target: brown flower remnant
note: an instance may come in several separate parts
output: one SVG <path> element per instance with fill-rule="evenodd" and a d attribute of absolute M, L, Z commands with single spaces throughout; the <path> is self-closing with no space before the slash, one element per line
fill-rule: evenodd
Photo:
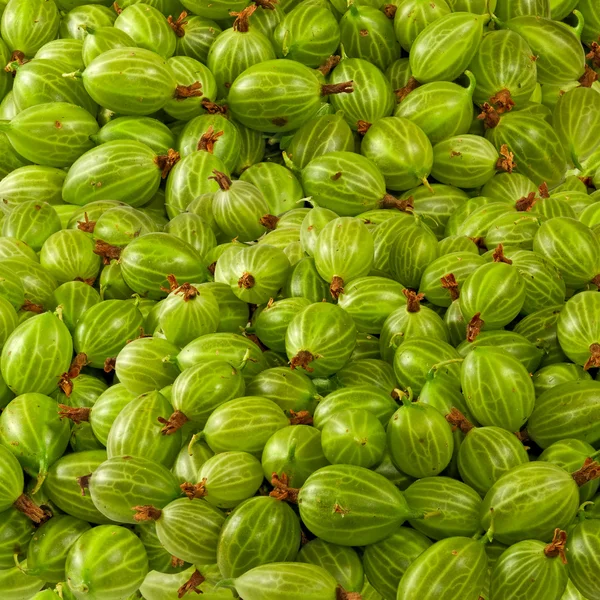
<path fill-rule="evenodd" d="M 205 486 L 206 482 L 206 478 L 203 478 L 202 481 L 196 484 L 186 483 L 181 484 L 180 487 L 184 494 L 191 500 L 201 498 L 207 495 L 207 492 Z"/>
<path fill-rule="evenodd" d="M 585 371 L 595 367 L 600 367 L 600 343 L 594 343 L 589 346 L 590 354 L 590 358 L 586 362 L 584 366 Z"/>
<path fill-rule="evenodd" d="M 122 250 L 122 248 L 115 246 L 113 246 L 102 240 L 99 239 L 95 241 L 94 254 L 99 255 L 103 260 L 103 265 L 109 265 L 112 260 L 119 260 Z"/>
<path fill-rule="evenodd" d="M 222 191 L 227 191 L 231 188 L 232 182 L 230 178 L 225 174 L 215 169 L 212 171 L 213 175 L 208 178 L 216 181 Z"/>
<path fill-rule="evenodd" d="M 482 106 L 482 111 L 477 117 L 478 120 L 483 120 L 486 128 L 494 128 L 498 125 L 500 120 L 500 116 L 497 110 L 486 101 Z"/>
<path fill-rule="evenodd" d="M 584 73 L 580 79 L 578 80 L 582 87 L 590 88 L 594 82 L 598 80 L 598 73 L 586 64 Z"/>
<path fill-rule="evenodd" d="M 467 341 L 473 342 L 479 334 L 485 322 L 481 319 L 479 311 L 473 317 L 470 321 L 467 326 Z"/>
<path fill-rule="evenodd" d="M 259 7 L 268 10 L 275 10 L 277 3 L 278 5 L 278 0 L 254 0 L 255 4 Z"/>
<path fill-rule="evenodd" d="M 412 76 L 411 76 L 405 86 L 394 91 L 395 96 L 396 94 L 397 103 L 401 103 L 411 92 L 418 88 L 421 84 Z"/>
<path fill-rule="evenodd" d="M 530 192 L 527 196 L 523 196 L 516 202 L 515 206 L 517 211 L 522 212 L 529 212 L 535 204 L 536 204 L 537 200 L 535 192 Z"/>
<path fill-rule="evenodd" d="M 407 311 L 411 313 L 415 313 L 420 311 L 420 303 L 425 297 L 423 293 L 417 293 L 414 291 L 406 288 L 401 291 L 407 300 Z"/>
<path fill-rule="evenodd" d="M 347 93 L 353 93 L 353 81 L 347 81 L 334 84 L 323 84 L 321 87 L 321 95 L 324 96 L 336 94 Z"/>
<path fill-rule="evenodd" d="M 458 429 L 465 435 L 474 428 L 474 425 L 457 409 L 453 407 L 450 413 L 446 414 L 445 417 L 446 421 L 453 427 L 453 431 Z"/>
<path fill-rule="evenodd" d="M 328 58 L 325 61 L 322 65 L 316 69 L 321 72 L 326 78 L 334 68 L 340 63 L 341 57 L 337 55 L 333 55 Z"/>
<path fill-rule="evenodd" d="M 277 216 L 270 214 L 266 214 L 258 221 L 262 226 L 271 231 L 275 229 L 279 220 Z"/>
<path fill-rule="evenodd" d="M 82 231 L 89 233 L 93 233 L 95 228 L 96 222 L 91 220 L 90 222 L 87 211 L 84 214 L 84 221 L 77 221 L 77 228 Z"/>
<path fill-rule="evenodd" d="M 189 420 L 183 412 L 177 410 L 167 419 L 162 417 L 158 417 L 158 422 L 165 426 L 161 430 L 161 435 L 172 435 L 182 427 Z"/>
<path fill-rule="evenodd" d="M 92 476 L 92 472 L 88 474 L 84 475 L 76 478 L 79 487 L 81 492 L 81 496 L 84 497 L 86 496 L 86 490 L 89 489 L 89 483 Z"/>
<path fill-rule="evenodd" d="M 548 186 L 546 182 L 544 182 L 539 186 L 538 191 L 540 197 L 545 199 L 550 197 L 549 192 Z"/>
<path fill-rule="evenodd" d="M 113 8 L 117 14 L 118 15 L 120 15 L 121 14 L 123 10 L 116 1 L 112 4 Z"/>
<path fill-rule="evenodd" d="M 238 288 L 250 289 L 255 286 L 255 280 L 254 276 L 249 273 L 244 272 L 242 276 L 238 279 Z"/>
<path fill-rule="evenodd" d="M 500 157 L 497 162 L 496 167 L 497 169 L 502 170 L 509 173 L 513 172 L 517 165 L 514 161 L 514 154 L 510 152 L 507 145 L 503 144 L 500 149 Z"/>
<path fill-rule="evenodd" d="M 17 510 L 25 515 L 32 521 L 37 524 L 41 524 L 50 518 L 52 514 L 35 504 L 29 496 L 22 494 L 17 499 L 13 504 L 13 505 Z"/>
<path fill-rule="evenodd" d="M 290 410 L 290 425 L 297 425 L 301 424 L 306 425 L 313 425 L 313 419 L 311 415 L 308 410 L 298 411 Z"/>
<path fill-rule="evenodd" d="M 42 305 L 32 303 L 29 299 L 25 299 L 24 303 L 21 308 L 22 311 L 35 313 L 36 314 L 41 314 L 45 311 Z"/>
<path fill-rule="evenodd" d="M 249 18 L 255 11 L 259 7 L 255 4 L 251 4 L 239 12 L 230 11 L 230 16 L 235 16 L 236 18 L 233 24 L 233 30 L 237 32 L 245 33 L 249 31 Z"/>
<path fill-rule="evenodd" d="M 214 126 L 210 125 L 206 132 L 201 136 L 198 142 L 197 149 L 199 151 L 206 151 L 213 154 L 214 150 L 214 145 L 218 140 L 224 133 L 223 131 L 215 132 L 213 127 Z"/>
<path fill-rule="evenodd" d="M 440 278 L 441 285 L 444 289 L 448 290 L 452 301 L 458 300 L 460 294 L 458 288 L 458 284 L 453 273 L 450 273 Z"/>
<path fill-rule="evenodd" d="M 503 245 L 499 244 L 496 248 L 493 253 L 493 261 L 496 262 L 502 262 L 511 265 L 513 261 L 505 256 L 503 252 Z"/>
<path fill-rule="evenodd" d="M 333 299 L 338 299 L 340 295 L 344 292 L 344 282 L 342 278 L 338 276 L 333 276 L 330 286 L 330 293 Z"/>
<path fill-rule="evenodd" d="M 560 557 L 563 564 L 567 565 L 567 560 L 565 552 L 567 537 L 567 533 L 557 528 L 554 532 L 554 536 L 552 542 L 545 547 L 544 551 L 545 557 L 551 558 Z"/>
<path fill-rule="evenodd" d="M 393 4 L 385 4 L 383 8 L 384 13 L 388 18 L 393 20 L 397 11 L 397 6 Z"/>
<path fill-rule="evenodd" d="M 173 568 L 183 567 L 185 563 L 183 560 L 173 555 L 171 559 L 170 563 Z"/>
<path fill-rule="evenodd" d="M 586 55 L 586 59 L 590 60 L 595 68 L 600 68 L 600 45 L 596 42 L 591 42 L 590 52 Z"/>
<path fill-rule="evenodd" d="M 367 132 L 371 126 L 372 124 L 366 121 L 362 120 L 358 120 L 357 123 L 357 131 L 359 134 L 364 136 Z"/>
<path fill-rule="evenodd" d="M 116 362 L 116 357 L 110 357 L 105 360 L 103 368 L 104 372 L 109 373 L 115 370 Z"/>
<path fill-rule="evenodd" d="M 30 61 L 26 58 L 24 53 L 18 50 L 12 52 L 10 60 L 8 64 L 4 67 L 4 71 L 8 73 L 12 73 L 13 77 L 16 76 L 15 62 L 17 66 L 21 66 Z"/>
<path fill-rule="evenodd" d="M 271 483 L 274 487 L 274 488 L 269 495 L 281 501 L 285 500 L 297 505 L 299 489 L 290 487 L 289 484 L 289 478 L 286 473 L 282 473 L 280 478 L 275 471 L 272 475 Z"/>
<path fill-rule="evenodd" d="M 173 167 L 178 163 L 181 158 L 179 152 L 169 148 L 167 155 L 162 155 L 154 157 L 154 162 L 157 166 L 161 172 L 161 178 L 166 180 L 166 178 Z"/>
<path fill-rule="evenodd" d="M 310 352 L 305 350 L 301 350 L 291 359 L 290 364 L 292 370 L 299 368 L 301 368 L 308 372 L 312 372 L 315 370 L 308 365 L 316 359 Z"/>
<path fill-rule="evenodd" d="M 58 414 L 60 419 L 68 418 L 76 424 L 80 424 L 83 422 L 89 422 L 89 418 L 91 411 L 91 407 L 71 407 L 67 405 L 62 404 L 58 404 L 59 412 Z"/>
<path fill-rule="evenodd" d="M 80 353 L 73 359 L 68 372 L 62 374 L 58 385 L 63 391 L 67 397 L 70 397 L 73 388 L 72 379 L 76 378 L 80 373 L 82 368 L 88 364 L 89 364 L 86 354 Z"/>
<path fill-rule="evenodd" d="M 490 102 L 495 108 L 498 114 L 503 114 L 503 113 L 511 111 L 515 104 L 508 89 L 503 89 L 495 95 L 490 98 Z"/>
<path fill-rule="evenodd" d="M 135 521 L 140 522 L 149 521 L 154 520 L 155 521 L 159 519 L 162 515 L 162 511 L 156 508 L 151 505 L 139 505 L 131 508 L 135 511 L 134 517 Z"/>
<path fill-rule="evenodd" d="M 600 478 L 600 463 L 589 457 L 586 458 L 582 467 L 578 470 L 572 473 L 572 477 L 578 486 L 581 487 L 589 482 Z"/>
<path fill-rule="evenodd" d="M 362 595 L 358 592 L 349 592 L 345 591 L 341 585 L 338 585 L 336 589 L 336 600 L 362 600 Z"/>
<path fill-rule="evenodd" d="M 185 37 L 185 31 L 184 26 L 188 24 L 188 21 L 185 20 L 189 14 L 184 10 L 175 21 L 172 16 L 168 16 L 167 21 L 169 25 L 177 36 L 178 37 Z"/>
<path fill-rule="evenodd" d="M 395 209 L 404 212 L 413 214 L 414 209 L 414 201 L 413 196 L 409 196 L 408 198 L 400 200 L 390 194 L 386 194 L 383 198 L 380 203 L 380 207 L 386 209 Z"/>
<path fill-rule="evenodd" d="M 205 98 L 202 101 L 202 105 L 208 114 L 223 114 L 223 115 L 227 114 L 227 106 L 222 106 L 215 103 Z"/>
<path fill-rule="evenodd" d="M 197 569 L 196 569 L 188 581 L 184 584 L 178 589 L 178 598 L 182 598 L 187 592 L 192 591 L 198 594 L 204 593 L 198 587 L 206 580 Z"/>

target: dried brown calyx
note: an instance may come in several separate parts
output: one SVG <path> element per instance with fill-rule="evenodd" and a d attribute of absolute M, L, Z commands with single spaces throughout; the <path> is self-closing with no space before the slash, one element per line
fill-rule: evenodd
<path fill-rule="evenodd" d="M 486 252 L 488 249 L 485 243 L 485 238 L 480 236 L 476 237 L 471 237 L 469 238 L 478 248 L 484 252 Z"/>
<path fill-rule="evenodd" d="M 458 299 L 460 295 L 458 284 L 453 273 L 450 273 L 440 278 L 441 286 L 448 291 L 453 302 Z"/>
<path fill-rule="evenodd" d="M 498 125 L 500 120 L 500 116 L 498 112 L 492 105 L 485 101 L 482 106 L 482 111 L 477 117 L 478 120 L 484 121 L 485 127 L 488 128 L 494 128 Z"/>
<path fill-rule="evenodd" d="M 208 114 L 218 114 L 227 115 L 227 106 L 220 105 L 205 98 L 201 103 L 204 108 Z"/>
<path fill-rule="evenodd" d="M 88 474 L 84 475 L 76 478 L 79 487 L 81 492 L 81 496 L 84 497 L 86 496 L 86 490 L 89 489 L 89 483 L 92 476 L 92 472 Z"/>
<path fill-rule="evenodd" d="M 254 0 L 255 4 L 260 8 L 268 10 L 275 10 L 277 3 L 278 5 L 278 0 Z"/>
<path fill-rule="evenodd" d="M 330 286 L 330 293 L 333 299 L 337 300 L 344 291 L 344 282 L 342 278 L 338 276 L 333 276 Z"/>
<path fill-rule="evenodd" d="M 567 560 L 565 552 L 566 548 L 567 534 L 566 532 L 558 528 L 554 530 L 553 541 L 544 548 L 544 553 L 546 557 L 551 558 L 560 557 L 563 564 L 567 565 Z"/>
<path fill-rule="evenodd" d="M 80 353 L 76 355 L 71 364 L 68 372 L 62 374 L 61 378 L 58 385 L 60 387 L 67 397 L 70 397 L 73 387 L 72 379 L 78 377 L 83 367 L 90 363 L 89 362 L 86 353 Z"/>
<path fill-rule="evenodd" d="M 305 350 L 301 350 L 291 359 L 290 364 L 291 369 L 294 370 L 299 368 L 303 369 L 309 373 L 315 370 L 308 365 L 316 359 L 313 354 Z"/>
<path fill-rule="evenodd" d="M 188 13 L 184 10 L 175 21 L 172 16 L 168 16 L 167 21 L 169 25 L 178 37 L 185 37 L 185 31 L 184 26 L 188 24 L 186 20 Z"/>
<path fill-rule="evenodd" d="M 275 229 L 280 219 L 276 216 L 271 214 L 266 214 L 259 220 L 260 224 L 267 229 L 271 231 Z"/>
<path fill-rule="evenodd" d="M 503 89 L 489 99 L 490 103 L 495 109 L 498 114 L 503 114 L 503 113 L 511 111 L 515 104 L 508 89 Z"/>
<path fill-rule="evenodd" d="M 244 331 L 243 336 L 250 340 L 258 346 L 261 350 L 263 352 L 267 351 L 268 349 L 260 340 L 257 335 L 252 333 L 245 332 Z"/>
<path fill-rule="evenodd" d="M 402 212 L 413 213 L 414 209 L 414 201 L 413 196 L 409 196 L 408 198 L 400 200 L 390 194 L 386 194 L 383 198 L 380 203 L 381 208 L 388 209 L 396 209 Z"/>
<path fill-rule="evenodd" d="M 357 123 L 357 131 L 359 134 L 364 136 L 367 132 L 371 126 L 372 124 L 366 121 L 362 120 L 358 120 Z"/>
<path fill-rule="evenodd" d="M 22 311 L 35 313 L 36 314 L 42 314 L 44 311 L 44 307 L 41 305 L 32 303 L 29 299 L 25 299 L 24 303 L 21 308 Z"/>
<path fill-rule="evenodd" d="M 385 4 L 383 8 L 384 13 L 388 18 L 393 20 L 397 11 L 397 6 L 393 4 Z"/>
<path fill-rule="evenodd" d="M 173 149 L 169 149 L 166 155 L 159 155 L 154 158 L 154 162 L 157 166 L 161 172 L 161 178 L 165 180 L 171 170 L 179 161 L 181 157 L 179 153 Z"/>
<path fill-rule="evenodd" d="M 239 12 L 234 12 L 230 11 L 230 16 L 235 16 L 236 18 L 233 24 L 233 29 L 238 32 L 245 33 L 249 31 L 249 18 L 256 10 L 258 8 L 256 4 L 251 4 Z"/>
<path fill-rule="evenodd" d="M 198 296 L 199 292 L 197 288 L 187 282 L 180 285 L 177 280 L 174 274 L 167 275 L 167 280 L 169 284 L 169 289 L 161 285 L 161 290 L 167 293 L 173 293 L 177 295 L 182 295 L 185 302 L 186 302 Z"/>
<path fill-rule="evenodd" d="M 244 272 L 242 276 L 238 279 L 238 288 L 250 289 L 255 286 L 255 280 L 254 276 L 249 273 Z"/>
<path fill-rule="evenodd" d="M 446 414 L 445 417 L 446 421 L 453 427 L 453 431 L 458 429 L 465 435 L 474 428 L 474 425 L 457 409 L 453 407 L 450 413 Z"/>
<path fill-rule="evenodd" d="M 51 512 L 37 505 L 29 496 L 22 493 L 13 504 L 16 509 L 28 517 L 32 521 L 37 524 L 42 524 L 52 516 Z"/>
<path fill-rule="evenodd" d="M 219 137 L 223 136 L 224 132 L 223 131 L 215 132 L 213 127 L 214 126 L 210 125 L 206 132 L 201 136 L 198 142 L 197 149 L 199 151 L 206 151 L 213 154 L 214 150 L 215 143 L 217 142 Z"/>
<path fill-rule="evenodd" d="M 406 288 L 402 290 L 403 295 L 407 298 L 407 303 L 406 307 L 408 312 L 413 313 L 419 312 L 421 307 L 420 302 L 425 298 L 424 294 L 415 292 L 415 291 Z"/>
<path fill-rule="evenodd" d="M 122 250 L 122 248 L 115 246 L 113 246 L 102 240 L 99 239 L 95 241 L 95 246 L 93 252 L 103 258 L 103 265 L 109 265 L 112 260 L 119 260 Z"/>
<path fill-rule="evenodd" d="M 341 585 L 338 585 L 336 589 L 336 600 L 362 600 L 362 595 L 358 592 L 349 592 L 345 591 Z"/>
<path fill-rule="evenodd" d="M 137 522 L 154 521 L 158 520 L 162 516 L 162 511 L 156 508 L 151 505 L 139 505 L 131 508 L 136 512 L 133 517 Z"/>
<path fill-rule="evenodd" d="M 212 263 L 207 267 L 207 268 L 210 273 L 214 276 L 216 269 L 216 261 Z"/>
<path fill-rule="evenodd" d="M 572 476 L 577 485 L 580 487 L 593 480 L 600 479 L 600 463 L 589 457 L 585 459 L 583 466 L 572 474 Z"/>
<path fill-rule="evenodd" d="M 340 63 L 341 57 L 337 55 L 333 55 L 328 58 L 325 61 L 322 65 L 316 69 L 321 72 L 326 78 L 334 68 Z"/>
<path fill-rule="evenodd" d="M 598 80 L 599 76 L 597 72 L 587 65 L 586 64 L 584 73 L 579 80 L 578 80 L 582 87 L 586 87 L 588 88 L 592 86 L 594 82 Z"/>
<path fill-rule="evenodd" d="M 287 501 L 297 505 L 299 489 L 290 487 L 289 484 L 289 478 L 286 473 L 282 473 L 280 478 L 275 471 L 272 475 L 271 483 L 274 488 L 269 495 L 281 501 Z"/>
<path fill-rule="evenodd" d="M 58 414 L 61 420 L 65 418 L 72 420 L 74 424 L 79 424 L 83 422 L 89 422 L 89 419 L 91 411 L 91 407 L 71 407 L 67 405 L 62 404 L 58 404 L 59 412 Z"/>
<path fill-rule="evenodd" d="M 173 292 L 179 288 L 180 287 L 175 275 L 173 274 L 168 274 L 166 277 L 169 286 L 168 288 L 163 286 L 160 287 L 161 290 L 167 293 L 169 293 Z"/>
<path fill-rule="evenodd" d="M 189 420 L 183 412 L 177 410 L 167 419 L 158 416 L 158 420 L 163 426 L 161 430 L 161 435 L 172 435 L 178 431 Z"/>
<path fill-rule="evenodd" d="M 202 481 L 196 484 L 186 483 L 181 484 L 180 487 L 185 496 L 190 500 L 201 498 L 207 495 L 207 492 L 205 487 L 206 481 L 205 477 Z"/>
<path fill-rule="evenodd" d="M 527 429 L 523 429 L 515 433 L 515 436 L 524 444 L 530 441 L 530 437 L 528 433 Z"/>
<path fill-rule="evenodd" d="M 348 81 L 335 84 L 323 84 L 321 87 L 321 95 L 325 96 L 344 93 L 353 93 L 353 81 Z"/>
<path fill-rule="evenodd" d="M 481 319 L 479 311 L 472 318 L 467 325 L 467 341 L 473 342 L 479 334 L 485 322 Z"/>
<path fill-rule="evenodd" d="M 493 261 L 497 263 L 499 262 L 504 263 L 511 265 L 513 261 L 505 256 L 503 250 L 503 245 L 499 244 L 496 248 L 493 253 Z"/>
<path fill-rule="evenodd" d="M 585 186 L 589 188 L 593 188 L 594 186 L 593 177 L 589 176 L 579 176 L 578 178 Z"/>
<path fill-rule="evenodd" d="M 597 286 L 600 291 L 600 274 L 597 274 L 591 281 L 591 283 Z"/>
<path fill-rule="evenodd" d="M 527 196 L 523 196 L 516 202 L 515 206 L 517 211 L 522 212 L 529 212 L 535 204 L 536 204 L 537 200 L 535 192 L 530 192 Z"/>
<path fill-rule="evenodd" d="M 544 182 L 539 186 L 538 191 L 538 193 L 541 198 L 546 199 L 550 197 L 548 186 L 546 182 Z"/>
<path fill-rule="evenodd" d="M 308 410 L 298 411 L 290 410 L 290 425 L 313 425 L 313 419 L 311 415 Z"/>
<path fill-rule="evenodd" d="M 108 357 L 110 358 L 106 358 L 103 367 L 103 369 L 105 373 L 109 373 L 115 370 L 116 362 L 116 357 Z"/>
<path fill-rule="evenodd" d="M 590 354 L 590 358 L 585 362 L 584 368 L 587 372 L 590 368 L 600 367 L 600 343 L 594 343 L 589 346 Z"/>
<path fill-rule="evenodd" d="M 600 45 L 596 42 L 592 42 L 590 48 L 590 52 L 586 55 L 586 59 L 590 61 L 595 68 L 600 68 Z"/>
<path fill-rule="evenodd" d="M 500 156 L 497 162 L 496 167 L 498 169 L 510 173 L 515 169 L 517 165 L 514 161 L 514 153 L 511 152 L 506 144 L 503 144 L 500 149 Z"/>
<path fill-rule="evenodd" d="M 173 568 L 183 567 L 185 563 L 183 560 L 173 555 L 172 554 L 170 563 Z"/>
<path fill-rule="evenodd" d="M 177 100 L 182 100 L 193 97 L 201 97 L 204 95 L 202 91 L 202 85 L 200 81 L 197 81 L 189 85 L 178 85 L 175 91 L 174 98 Z"/>
<path fill-rule="evenodd" d="M 87 212 L 84 212 L 84 221 L 77 221 L 77 228 L 82 231 L 89 233 L 93 233 L 95 228 L 96 222 L 94 221 L 90 221 Z"/>
<path fill-rule="evenodd" d="M 121 14 L 123 10 L 116 1 L 112 4 L 113 8 L 117 14 L 118 15 L 120 15 Z"/>
<path fill-rule="evenodd" d="M 231 188 L 232 183 L 231 179 L 225 174 L 215 169 L 211 172 L 213 172 L 213 176 L 208 177 L 216 181 L 222 191 L 227 191 Z"/>
<path fill-rule="evenodd" d="M 21 66 L 30 61 L 26 58 L 24 53 L 18 50 L 12 52 L 10 60 L 8 64 L 4 67 L 4 71 L 8 73 L 12 73 L 14 78 L 16 74 L 16 67 Z"/>
<path fill-rule="evenodd" d="M 197 594 L 201 594 L 203 593 L 198 587 L 206 580 L 197 569 L 196 569 L 188 581 L 181 586 L 178 590 L 178 598 L 183 598 L 188 592 L 192 591 Z"/>
<path fill-rule="evenodd" d="M 394 90 L 394 93 L 396 97 L 397 103 L 401 103 L 411 92 L 418 88 L 421 84 L 412 76 L 411 76 L 404 87 Z"/>

